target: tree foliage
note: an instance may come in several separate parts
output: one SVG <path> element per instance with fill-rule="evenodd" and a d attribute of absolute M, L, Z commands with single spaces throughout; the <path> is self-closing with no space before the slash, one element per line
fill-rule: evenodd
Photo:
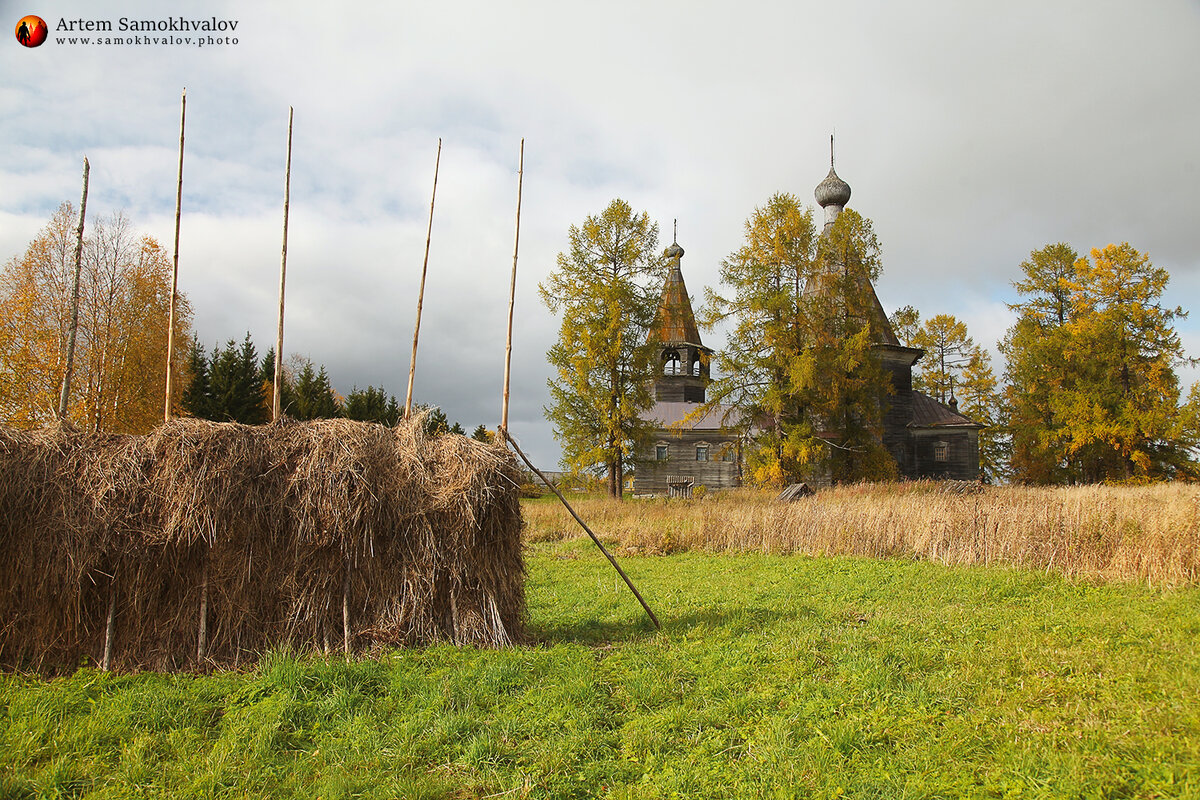
<path fill-rule="evenodd" d="M 317 367 L 309 360 L 305 359 L 294 379 L 291 402 L 284 408 L 285 413 L 297 420 L 306 420 L 336 418 L 342 416 L 342 406 L 323 365 Z"/>
<path fill-rule="evenodd" d="M 895 464 L 881 444 L 882 417 L 891 383 L 871 349 L 879 333 L 870 284 L 880 273 L 879 249 L 870 221 L 850 209 L 842 212 L 826 236 L 817 236 L 812 210 L 804 208 L 793 194 L 775 194 L 745 222 L 745 243 L 722 263 L 721 280 L 726 293 L 708 291 L 701 319 L 707 328 L 728 320 L 733 326 L 718 361 L 723 376 L 710 387 L 710 405 L 730 405 L 734 416 L 726 422 L 748 434 L 758 432 L 746 455 L 750 479 L 761 485 L 777 485 L 824 475 L 836 482 L 895 476 Z"/>
<path fill-rule="evenodd" d="M 162 419 L 165 384 L 168 315 L 172 262 L 156 239 L 137 235 L 127 218 L 119 212 L 96 221 L 85 239 L 81 262 L 79 318 L 72 389 L 67 419 L 90 430 L 132 433 L 146 432 Z M 44 423 L 56 417 L 72 311 L 76 213 L 70 203 L 63 203 L 22 256 L 11 259 L 0 273 L 0 421 L 25 428 Z M 187 299 L 180 294 L 176 318 L 176 341 L 186 341 L 191 314 Z M 176 354 L 176 372 L 186 369 L 187 353 L 180 347 Z"/>
<path fill-rule="evenodd" d="M 388 395 L 382 386 L 378 388 L 369 385 L 366 389 L 359 389 L 356 385 L 346 398 L 344 412 L 347 419 L 375 422 L 390 426 L 395 426 L 404 413 L 394 395 Z"/>
<path fill-rule="evenodd" d="M 569 249 L 557 256 L 557 268 L 539 287 L 542 300 L 552 312 L 563 314 L 558 340 L 546 355 L 556 374 L 549 382 L 552 403 L 545 411 L 563 448 L 563 463 L 571 470 L 607 473 L 609 495 L 620 499 L 625 469 L 649 428 L 641 416 L 652 404 L 652 380 L 657 368 L 657 346 L 646 340 L 657 311 L 657 300 L 665 275 L 665 263 L 658 253 L 658 229 L 646 213 L 636 214 L 628 203 L 617 198 L 600 214 L 587 217 L 582 225 L 568 228 Z"/>
<path fill-rule="evenodd" d="M 973 357 L 977 357 L 981 351 L 969 335 L 965 324 L 952 315 L 940 314 L 925 321 L 911 338 L 912 346 L 925 350 L 925 355 L 917 362 L 913 377 L 913 388 L 918 390 L 946 404 L 962 384 L 962 376 Z"/>
<path fill-rule="evenodd" d="M 210 395 L 195 408 L 207 410 L 206 414 L 195 414 L 216 421 L 229 421 L 247 424 L 261 424 L 269 421 L 271 417 L 269 397 L 265 396 L 256 349 L 248 332 L 240 345 L 230 338 L 224 348 L 214 347 L 209 361 L 207 376 Z M 200 398 L 199 390 L 193 392 L 189 387 L 188 396 Z"/>
<path fill-rule="evenodd" d="M 1022 266 L 1026 278 L 1014 284 L 1024 300 L 1011 306 L 1020 315 L 1001 346 L 1009 361 L 1005 397 L 1013 439 L 1014 477 L 1027 482 L 1052 483 L 1146 480 L 1198 476 L 1195 454 L 1197 431 L 1188 424 L 1191 406 L 1180 407 L 1180 389 L 1174 367 L 1187 360 L 1172 323 L 1186 312 L 1162 306 L 1161 298 L 1170 276 L 1127 243 L 1092 250 L 1089 258 L 1080 258 L 1063 243 L 1036 250 Z"/>

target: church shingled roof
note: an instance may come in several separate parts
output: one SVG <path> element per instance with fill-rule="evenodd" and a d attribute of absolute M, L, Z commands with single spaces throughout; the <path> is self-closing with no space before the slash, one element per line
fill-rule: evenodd
<path fill-rule="evenodd" d="M 673 262 L 662 290 L 657 319 L 649 334 L 649 340 L 661 342 L 665 344 L 678 343 L 687 343 L 703 346 L 697 326 L 679 262 L 684 250 L 674 242 L 666 253 Z"/>
<path fill-rule="evenodd" d="M 912 390 L 912 418 L 911 427 L 929 428 L 942 427 L 966 427 L 983 428 L 987 426 L 973 420 L 935 399 L 917 390 Z"/>

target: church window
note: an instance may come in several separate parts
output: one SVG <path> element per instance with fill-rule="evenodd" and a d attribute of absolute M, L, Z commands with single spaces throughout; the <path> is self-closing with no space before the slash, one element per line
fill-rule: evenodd
<path fill-rule="evenodd" d="M 938 441 L 934 443 L 934 460 L 940 462 L 946 462 L 949 458 L 949 443 L 945 441 Z"/>
<path fill-rule="evenodd" d="M 696 357 L 692 362 L 691 369 L 692 376 L 699 377 L 702 375 L 701 364 L 699 357 Z"/>
<path fill-rule="evenodd" d="M 701 462 L 705 462 L 709 461 L 709 446 L 705 444 L 706 445 L 697 445 L 696 450 L 696 461 Z"/>
<path fill-rule="evenodd" d="M 667 461 L 669 449 L 667 444 L 657 444 L 655 450 L 655 456 L 657 461 Z"/>

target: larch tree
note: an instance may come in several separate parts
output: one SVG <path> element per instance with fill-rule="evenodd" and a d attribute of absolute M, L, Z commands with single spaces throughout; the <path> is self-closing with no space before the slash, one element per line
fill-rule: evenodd
<path fill-rule="evenodd" d="M 968 334 L 966 325 L 952 315 L 940 314 L 925 321 L 911 338 L 911 346 L 923 349 L 926 354 L 917 362 L 913 382 L 913 388 L 919 390 L 943 403 L 947 403 L 962 383 L 962 376 L 971 359 L 980 352 L 974 341 Z"/>
<path fill-rule="evenodd" d="M 926 352 L 914 367 L 913 388 L 946 403 L 953 395 L 962 414 L 987 427 L 978 432 L 980 478 L 986 482 L 997 482 L 1008 475 L 1008 439 L 1002 423 L 1003 413 L 997 379 L 991 365 L 991 356 L 970 337 L 965 324 L 952 315 L 938 315 L 922 323 L 919 312 L 913 306 L 906 306 L 891 314 L 888 321 L 902 346 L 921 348 Z"/>
<path fill-rule="evenodd" d="M 1006 358 L 1004 397 L 1004 413 L 1011 440 L 1010 466 L 1014 479 L 1030 483 L 1068 483 L 1080 480 L 1059 444 L 1062 419 L 1052 408 L 1052 401 L 1072 384 L 1071 371 L 1063 359 L 1068 347 L 1072 308 L 1070 300 L 1078 253 L 1066 243 L 1056 243 L 1036 250 L 1020 265 L 1025 278 L 1013 284 L 1023 301 L 1008 306 L 1019 315 L 1016 322 L 1008 331 L 999 348 Z"/>
<path fill-rule="evenodd" d="M 898 473 L 897 463 L 882 443 L 883 417 L 895 388 L 872 346 L 883 339 L 881 328 L 887 321 L 875 307 L 877 303 L 872 286 L 882 272 L 881 250 L 871 222 L 852 209 L 844 209 L 829 230 L 818 239 L 815 285 L 806 304 L 808 344 L 797 384 L 809 408 L 812 441 L 816 441 L 814 465 L 834 483 L 894 479 Z"/>
<path fill-rule="evenodd" d="M 1187 314 L 1180 308 L 1163 307 L 1161 298 L 1170 277 L 1165 269 L 1155 267 L 1147 256 L 1125 243 L 1091 250 L 1090 257 L 1076 258 L 1069 273 L 1062 267 L 1067 252 L 1058 252 L 1056 268 L 1042 269 L 1048 247 L 1023 264 L 1027 277 L 1016 288 L 1029 299 L 1013 306 L 1020 316 L 1004 341 L 1009 364 L 1006 398 L 1013 436 L 1013 467 L 1016 478 L 1032 482 L 1136 481 L 1200 476 L 1195 457 L 1195 435 L 1181 422 L 1190 418 L 1190 403 L 1180 407 L 1181 393 L 1175 367 L 1188 361 L 1173 323 Z"/>
<path fill-rule="evenodd" d="M 889 318 L 889 323 L 895 335 L 902 346 L 909 347 L 916 347 L 912 342 L 920 329 L 920 315 L 917 309 L 909 304 L 896 310 Z"/>
<path fill-rule="evenodd" d="M 708 290 L 701 320 L 707 328 L 726 321 L 733 325 L 717 361 L 723 376 L 710 386 L 708 406 L 731 406 L 734 415 L 725 423 L 755 436 L 746 454 L 748 475 L 758 485 L 776 485 L 809 479 L 821 471 L 837 482 L 895 475 L 895 465 L 880 443 L 883 407 L 891 383 L 870 350 L 876 334 L 869 285 L 879 272 L 878 244 L 869 222 L 852 210 L 842 211 L 827 236 L 817 236 L 812 210 L 802 206 L 794 194 L 779 193 L 755 210 L 745 224 L 745 243 L 721 264 L 722 292 Z"/>
<path fill-rule="evenodd" d="M 791 377 L 799 371 L 804 341 L 804 289 L 813 274 L 816 234 L 812 210 L 803 207 L 795 194 L 775 193 L 744 222 L 744 243 L 722 262 L 720 273 L 721 291 L 706 288 L 706 302 L 701 312 L 701 324 L 710 329 L 721 323 L 731 323 L 725 346 L 718 354 L 719 377 L 709 386 L 709 406 L 724 405 L 734 413 L 723 422 L 749 436 L 754 429 L 761 433 L 746 454 L 748 474 L 757 485 L 776 485 L 798 479 L 808 458 L 808 450 L 791 433 L 804 417 Z"/>
<path fill-rule="evenodd" d="M 541 298 L 551 312 L 563 314 L 558 339 L 546 355 L 556 374 L 549 382 L 552 403 L 544 410 L 563 449 L 563 464 L 576 472 L 606 473 L 609 496 L 621 500 L 625 470 L 649 428 L 641 416 L 652 404 L 652 380 L 657 368 L 657 347 L 647 342 L 649 330 L 656 318 L 658 294 L 666 274 L 665 262 L 658 250 L 658 228 L 644 212 L 638 215 L 626 201 L 616 199 L 600 214 L 587 217 L 582 225 L 568 228 L 569 249 L 558 254 L 557 267 L 539 287 Z"/>
<path fill-rule="evenodd" d="M 155 239 L 137 235 L 121 213 L 98 220 L 85 240 L 81 268 L 80 304 L 74 375 L 67 419 L 90 430 L 130 433 L 146 432 L 162 420 L 172 261 Z M 65 202 L 20 258 L 11 259 L 0 274 L 0 410 L 6 423 L 29 427 L 53 419 L 63 375 L 71 313 L 70 288 L 74 269 L 75 211 Z M 176 337 L 184 341 L 189 326 L 190 308 L 182 295 L 176 317 Z M 175 373 L 186 371 L 187 353 L 179 349 Z"/>

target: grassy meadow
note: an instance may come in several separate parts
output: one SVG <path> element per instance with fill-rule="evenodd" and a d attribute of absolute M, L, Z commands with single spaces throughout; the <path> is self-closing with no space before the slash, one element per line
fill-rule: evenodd
<path fill-rule="evenodd" d="M 550 522 L 557 509 L 538 500 L 529 504 L 528 590 L 531 644 L 503 651 L 435 646 L 351 659 L 269 654 L 256 669 L 207 675 L 106 674 L 87 666 L 64 678 L 0 674 L 0 798 L 86 797 L 523 798 L 1155 798 L 1200 797 L 1200 587 L 1195 585 L 1195 510 L 1173 546 L 1152 513 L 1137 518 L 1137 537 L 1155 557 L 1129 560 L 1132 525 L 1107 489 L 1078 503 L 1041 501 L 1044 518 L 1112 519 L 1122 528 L 1117 546 L 1102 528 L 1062 536 L 1057 553 L 1070 555 L 1072 540 L 1091 561 L 1020 562 L 1018 542 L 1000 545 L 989 522 L 971 546 L 931 525 L 900 541 L 897 524 L 870 546 L 852 522 L 860 490 L 844 490 L 842 522 L 823 539 L 804 539 L 805 522 L 834 492 L 781 511 L 743 495 L 684 503 L 583 503 L 585 517 L 624 554 L 622 562 L 664 624 L 658 632 L 589 541 Z M 897 508 L 935 515 L 981 500 L 980 518 L 996 519 L 984 495 L 947 498 L 932 492 L 897 493 Z M 1172 513 L 1187 514 L 1188 487 L 1145 490 Z M 746 519 L 745 527 L 717 538 L 719 514 Z M 786 524 L 784 531 L 753 530 L 754 515 Z M 1119 580 L 1113 562 L 1141 564 Z M 1191 535 L 1191 563 L 1180 542 Z M 672 528 L 667 510 L 684 519 Z"/>

